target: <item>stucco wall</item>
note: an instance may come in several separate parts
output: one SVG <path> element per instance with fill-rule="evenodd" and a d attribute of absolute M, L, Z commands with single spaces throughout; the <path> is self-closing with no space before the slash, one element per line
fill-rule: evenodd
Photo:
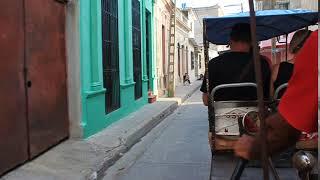
<path fill-rule="evenodd" d="M 167 75 L 168 58 L 169 44 L 169 35 L 170 15 L 170 11 L 171 10 L 166 7 L 166 2 L 170 1 L 168 0 L 157 0 L 154 5 L 154 32 L 156 35 L 156 44 L 155 46 L 157 50 L 156 52 L 155 61 L 156 64 L 155 71 L 156 76 L 157 80 L 158 94 L 160 95 L 164 95 L 165 85 L 164 79 Z M 165 40 L 163 43 L 162 38 L 162 26 L 164 26 L 165 30 Z M 163 49 L 162 45 L 164 42 L 165 48 L 165 53 L 164 55 L 162 49 Z M 163 58 L 165 58 L 165 63 L 163 63 Z"/>
<path fill-rule="evenodd" d="M 68 104 L 70 124 L 70 138 L 78 138 L 82 137 L 82 128 L 81 124 L 82 120 L 81 111 L 81 92 L 79 91 L 81 86 L 80 73 L 80 67 L 79 58 L 80 60 L 79 43 L 79 2 L 76 0 L 67 5 L 66 18 L 66 29 L 67 59 L 68 81 Z"/>

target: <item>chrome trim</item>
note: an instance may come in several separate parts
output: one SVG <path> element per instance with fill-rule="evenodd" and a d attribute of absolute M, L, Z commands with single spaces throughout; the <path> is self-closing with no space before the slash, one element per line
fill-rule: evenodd
<path fill-rule="evenodd" d="M 256 101 L 217 101 L 213 103 L 214 108 L 220 109 L 223 108 L 229 108 L 246 107 L 257 107 L 258 102 Z"/>
<path fill-rule="evenodd" d="M 217 91 L 221 89 L 233 88 L 246 87 L 253 87 L 257 88 L 257 85 L 254 83 L 244 82 L 246 83 L 235 83 L 225 84 L 219 85 L 212 89 L 214 90 L 211 91 L 211 96 L 213 100 L 214 98 L 214 96 L 216 92 Z"/>
<path fill-rule="evenodd" d="M 288 83 L 287 83 L 280 85 L 276 90 L 275 89 L 274 100 L 276 100 L 280 97 L 278 97 L 281 90 L 282 90 L 288 87 Z"/>

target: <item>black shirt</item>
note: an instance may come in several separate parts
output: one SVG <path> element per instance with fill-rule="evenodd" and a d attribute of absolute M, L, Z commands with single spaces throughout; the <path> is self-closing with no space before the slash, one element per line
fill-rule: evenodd
<path fill-rule="evenodd" d="M 249 82 L 256 83 L 255 77 L 253 58 L 252 54 L 244 52 L 229 52 L 216 57 L 209 61 L 209 77 L 210 93 L 213 88 L 219 85 L 224 84 L 236 83 Z M 257 93 L 255 88 L 245 87 L 246 88 L 231 88 L 217 91 L 217 92 L 214 98 L 215 101 L 241 100 L 257 100 Z M 269 92 L 270 80 L 271 74 L 268 61 L 261 56 L 262 77 L 264 94 L 265 99 L 269 99 Z M 207 93 L 206 84 L 206 78 L 204 78 L 200 91 Z M 242 78 L 239 77 L 242 76 Z"/>
<path fill-rule="evenodd" d="M 277 77 L 273 84 L 274 84 L 274 88 L 275 90 L 280 86 L 283 84 L 288 83 L 291 77 L 293 72 L 294 66 L 292 63 L 286 62 L 281 62 L 279 66 Z M 284 94 L 285 90 L 279 92 L 279 98 Z"/>

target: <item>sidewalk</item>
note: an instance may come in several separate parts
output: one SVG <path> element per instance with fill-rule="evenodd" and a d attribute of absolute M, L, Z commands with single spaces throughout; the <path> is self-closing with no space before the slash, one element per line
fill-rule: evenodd
<path fill-rule="evenodd" d="M 161 98 L 155 103 L 146 105 L 139 110 L 131 114 L 110 126 L 103 131 L 85 140 L 75 140 L 71 139 L 64 142 L 32 161 L 16 169 L 0 179 L 1 180 L 88 180 L 101 179 L 104 175 L 103 173 L 121 157 L 126 152 L 153 128 L 174 111 L 178 106 L 199 89 L 202 81 L 195 81 L 189 86 L 181 86 L 176 88 L 176 98 Z"/>

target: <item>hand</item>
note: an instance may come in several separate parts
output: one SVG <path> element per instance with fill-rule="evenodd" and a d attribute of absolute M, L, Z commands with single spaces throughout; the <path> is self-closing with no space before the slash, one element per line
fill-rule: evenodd
<path fill-rule="evenodd" d="M 243 135 L 235 144 L 234 149 L 234 153 L 235 151 L 236 156 L 249 160 L 252 159 L 252 151 L 254 139 L 254 137 L 245 135 Z M 260 147 L 255 147 L 258 148 Z"/>

